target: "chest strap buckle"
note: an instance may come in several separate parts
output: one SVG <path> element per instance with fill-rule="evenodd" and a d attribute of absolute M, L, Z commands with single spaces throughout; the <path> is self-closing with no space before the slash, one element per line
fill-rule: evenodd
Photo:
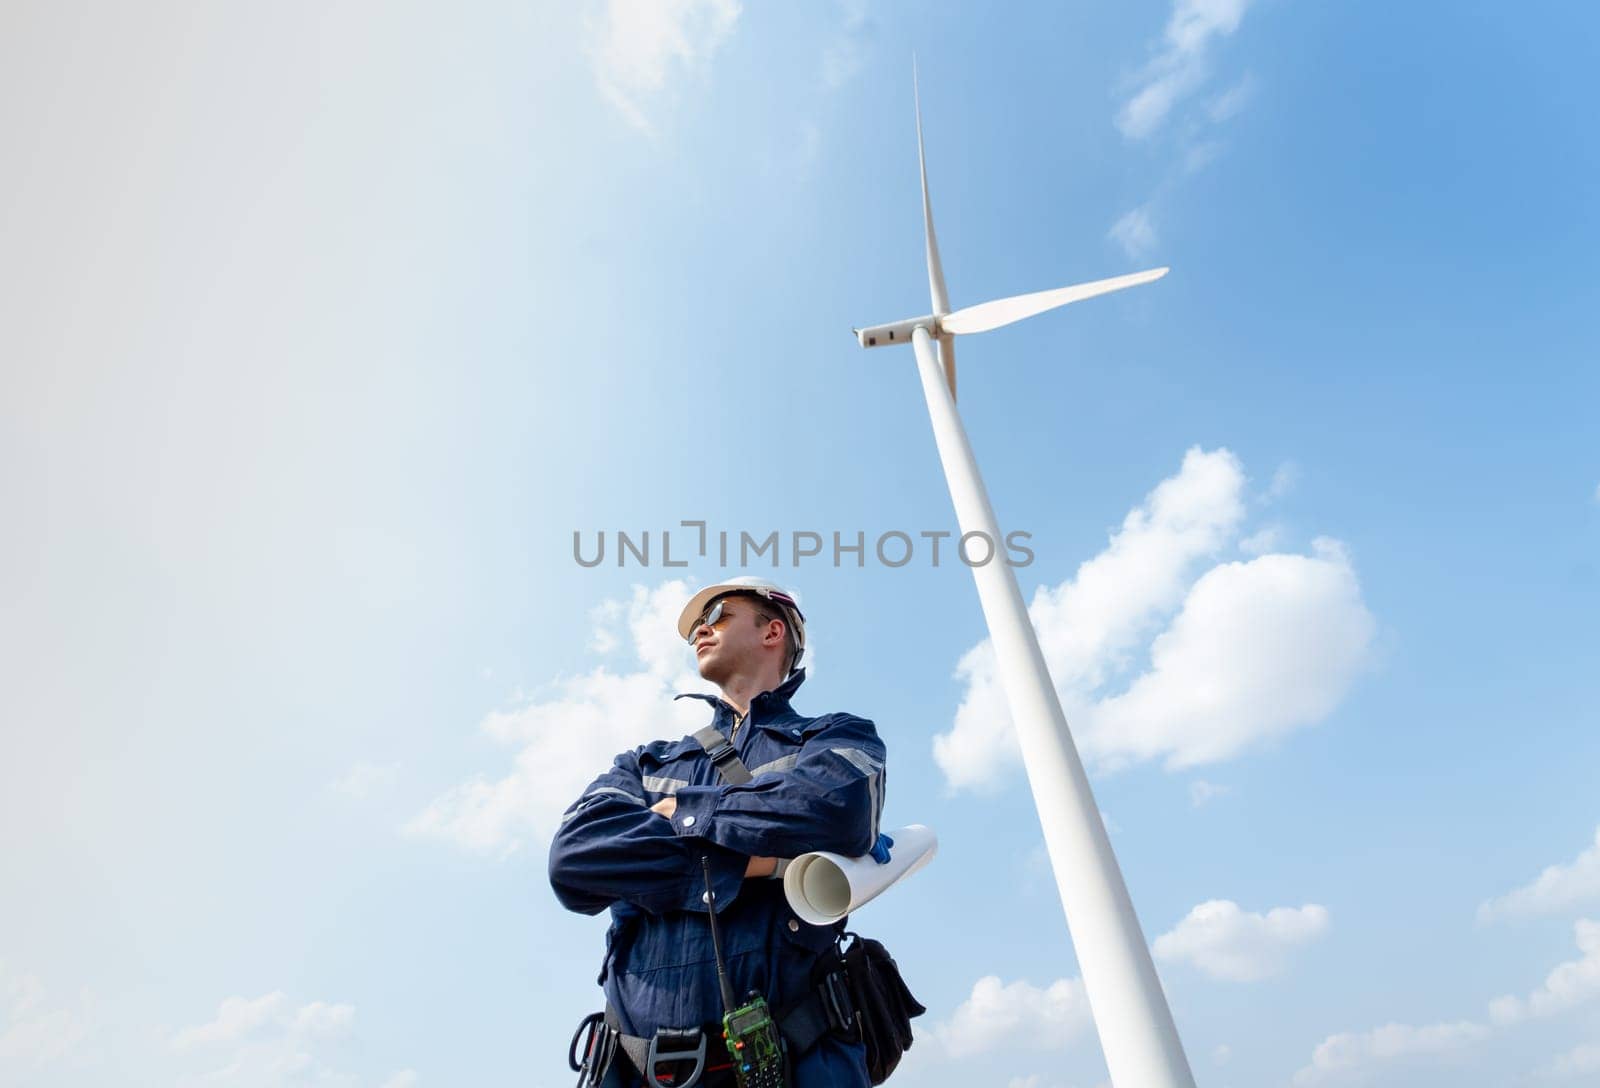
<path fill-rule="evenodd" d="M 731 741 L 713 725 L 704 728 L 693 734 L 694 738 L 707 753 L 724 781 L 735 786 L 751 781 L 753 776 L 741 759 Z"/>

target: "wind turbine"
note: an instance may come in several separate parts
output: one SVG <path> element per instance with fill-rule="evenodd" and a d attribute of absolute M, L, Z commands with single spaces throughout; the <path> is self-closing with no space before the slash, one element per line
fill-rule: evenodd
<path fill-rule="evenodd" d="M 1059 892 L 1111 1080 L 1119 1088 L 1194 1088 L 1194 1081 L 1146 943 L 1026 609 L 1015 574 L 1007 562 L 971 566 L 996 655 Z M 919 95 L 915 95 L 928 277 L 933 313 L 854 331 L 862 348 L 910 343 L 914 349 L 938 450 L 962 533 L 984 532 L 992 542 L 1003 539 L 956 406 L 954 337 L 994 329 L 1057 307 L 1156 280 L 1169 270 L 1162 268 L 978 304 L 950 312 L 929 199 Z"/>

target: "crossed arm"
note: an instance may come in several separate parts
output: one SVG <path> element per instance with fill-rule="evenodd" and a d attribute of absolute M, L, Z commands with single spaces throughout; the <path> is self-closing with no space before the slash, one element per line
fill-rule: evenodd
<path fill-rule="evenodd" d="M 763 857 L 751 856 L 744 874 L 745 878 L 764 878 L 772 876 L 776 869 L 778 859 L 774 857 Z M 649 807 L 650 811 L 670 820 L 676 811 L 677 804 L 675 796 L 669 796 Z"/>
<path fill-rule="evenodd" d="M 592 914 L 623 900 L 654 914 L 672 910 L 705 910 L 703 858 L 708 862 L 717 903 L 733 901 L 744 878 L 772 875 L 778 857 L 793 857 L 810 850 L 829 850 L 855 857 L 867 853 L 876 839 L 883 794 L 883 746 L 869 720 L 837 714 L 797 752 L 795 766 L 784 772 L 763 774 L 745 784 L 681 787 L 675 796 L 647 806 L 636 751 L 625 753 L 568 809 L 552 842 L 549 873 L 557 898 L 570 909 Z"/>
<path fill-rule="evenodd" d="M 550 846 L 549 875 L 556 896 L 568 909 L 592 915 L 622 900 L 654 915 L 673 910 L 703 910 L 706 874 L 701 858 L 709 868 L 712 887 L 720 903 L 735 898 L 751 859 L 721 847 L 701 848 L 677 835 L 668 819 L 648 808 L 635 751 L 619 754 L 610 770 L 598 778 L 566 812 Z"/>

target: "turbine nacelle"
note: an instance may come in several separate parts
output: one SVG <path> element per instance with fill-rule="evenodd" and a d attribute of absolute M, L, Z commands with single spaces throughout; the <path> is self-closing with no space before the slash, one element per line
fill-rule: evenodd
<path fill-rule="evenodd" d="M 919 326 L 929 330 L 930 334 L 935 336 L 939 335 L 937 324 L 939 320 L 931 314 L 922 317 L 859 329 L 852 329 L 861 347 L 866 348 L 911 344 L 912 340 L 912 331 Z"/>

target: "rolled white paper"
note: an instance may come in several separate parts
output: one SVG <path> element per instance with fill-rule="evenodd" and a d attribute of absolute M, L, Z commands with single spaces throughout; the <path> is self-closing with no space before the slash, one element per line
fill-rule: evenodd
<path fill-rule="evenodd" d="M 851 858 L 829 852 L 811 852 L 792 859 L 784 875 L 784 891 L 791 908 L 802 919 L 811 925 L 827 925 L 852 912 L 927 864 L 937 852 L 937 837 L 931 829 L 922 825 L 910 825 L 886 832 L 894 842 L 888 863 L 881 864 L 870 856 Z"/>

